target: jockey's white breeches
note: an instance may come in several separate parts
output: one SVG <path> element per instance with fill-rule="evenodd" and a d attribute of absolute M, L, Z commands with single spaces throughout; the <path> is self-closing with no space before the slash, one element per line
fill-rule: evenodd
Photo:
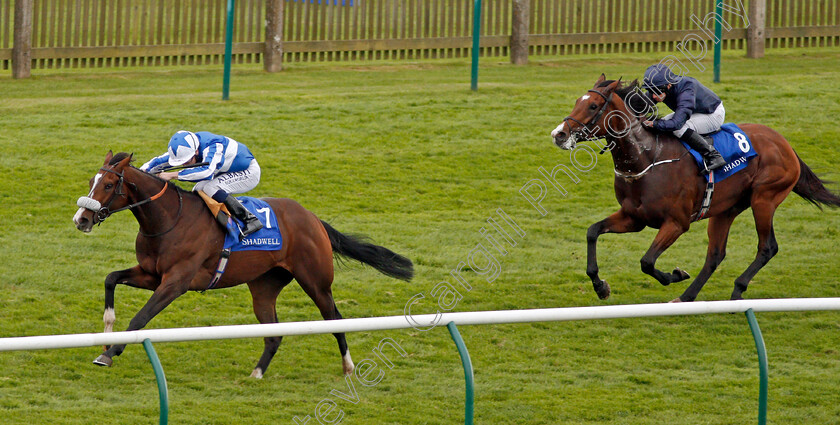
<path fill-rule="evenodd" d="M 254 189 L 258 184 L 260 180 L 261 170 L 256 160 L 254 158 L 247 169 L 240 171 L 220 174 L 212 179 L 198 182 L 194 187 L 192 191 L 202 191 L 212 197 L 221 190 L 228 194 L 240 194 Z"/>
<path fill-rule="evenodd" d="M 713 113 L 709 114 L 693 113 L 681 128 L 672 133 L 679 138 L 690 128 L 702 135 L 712 133 L 720 130 L 725 118 L 725 110 L 722 102 L 715 110 Z M 672 117 L 673 113 L 664 116 L 663 119 L 668 119 Z"/>

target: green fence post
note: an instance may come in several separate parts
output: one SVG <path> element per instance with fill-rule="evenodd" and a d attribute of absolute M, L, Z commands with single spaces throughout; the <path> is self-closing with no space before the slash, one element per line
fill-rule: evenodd
<path fill-rule="evenodd" d="M 457 347 L 461 358 L 465 374 L 466 387 L 465 406 L 465 425 L 472 425 L 474 414 L 474 379 L 473 370 L 469 354 L 462 338 L 454 322 L 448 322 L 447 327 L 451 336 Z"/>
<path fill-rule="evenodd" d="M 232 42 L 234 19 L 233 21 L 235 0 L 227 0 L 227 13 L 226 24 L 225 43 L 224 68 L 222 100 L 228 100 L 229 96 L 230 73 L 232 54 Z"/>
<path fill-rule="evenodd" d="M 723 11 L 722 6 L 722 0 L 715 0 L 715 12 L 717 15 L 715 21 L 715 36 L 717 41 L 714 45 L 714 82 L 719 84 L 720 80 L 721 55 L 722 39 L 722 27 L 721 22 L 723 18 L 722 15 Z"/>
<path fill-rule="evenodd" d="M 754 338 L 759 360 L 760 372 L 759 404 L 758 425 L 766 425 L 767 407 L 768 379 L 768 366 L 766 350 L 762 335 L 753 311 L 752 309 L 748 309 L 745 313 Z"/>
<path fill-rule="evenodd" d="M 481 13 L 482 4 L 482 0 L 474 0 L 473 38 L 472 51 L 471 80 L 471 91 L 477 91 L 478 85 L 478 64 L 480 44 Z"/>
<path fill-rule="evenodd" d="M 168 393 L 166 381 L 163 369 L 158 357 L 152 345 L 151 341 L 148 338 L 143 341 L 143 345 L 149 359 L 152 364 L 156 378 L 159 393 L 160 405 L 160 425 L 164 425 L 168 424 L 168 413 L 169 409 L 168 404 Z"/>

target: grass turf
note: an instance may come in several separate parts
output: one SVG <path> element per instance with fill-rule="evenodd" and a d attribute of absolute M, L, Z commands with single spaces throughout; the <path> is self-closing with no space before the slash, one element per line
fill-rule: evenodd
<path fill-rule="evenodd" d="M 108 272 L 134 265 L 133 240 L 138 228 L 131 214 L 117 214 L 87 236 L 75 230 L 70 217 L 108 150 L 134 152 L 138 164 L 163 151 L 169 136 L 178 129 L 210 130 L 247 143 L 263 167 L 262 184 L 248 195 L 292 197 L 343 232 L 364 234 L 414 260 L 418 275 L 412 283 L 397 282 L 354 264 L 338 270 L 333 291 L 344 317 L 399 315 L 413 294 L 429 294 L 484 239 L 478 231 L 500 207 L 526 232 L 504 257 L 499 255 L 500 273 L 492 283 L 473 273 L 466 274 L 472 286 L 454 310 L 461 311 L 663 302 L 680 295 L 686 282 L 664 288 L 640 271 L 638 262 L 656 232 L 603 236 L 599 245 L 601 273 L 614 290 L 608 302 L 598 301 L 585 274 L 585 228 L 617 209 L 612 190 L 612 160 L 606 155 L 563 196 L 550 189 L 542 216 L 519 193 L 519 188 L 540 175 L 538 168 L 570 163 L 569 153 L 553 147 L 548 135 L 602 71 L 610 78 L 634 78 L 663 55 L 536 58 L 524 68 L 489 59 L 482 62 L 478 93 L 469 91 L 468 63 L 461 61 L 363 64 L 291 65 L 280 74 L 265 74 L 256 67 L 236 66 L 230 101 L 221 102 L 219 69 L 189 68 L 39 72 L 28 81 L 1 77 L 0 124 L 0 202 L 4 226 L 0 239 L 0 337 L 101 331 L 103 279 Z M 492 424 L 741 424 L 755 421 L 759 375 L 752 339 L 743 315 L 704 316 L 462 327 L 477 373 L 476 422 Z M 394 364 L 376 386 L 355 385 L 359 400 L 355 404 L 330 394 L 331 389 L 347 393 L 333 336 L 286 337 L 263 381 L 247 378 L 262 349 L 261 339 L 157 344 L 167 376 L 171 403 L 170 424 L 288 423 L 314 413 L 320 401 L 330 398 L 352 424 L 449 424 L 463 421 L 463 375 L 457 353 L 445 329 L 350 333 L 347 337 L 355 360 L 377 359 L 372 350 L 385 337 L 393 338 L 408 354 L 390 356 Z M 156 423 L 158 409 L 155 379 L 141 346 L 130 346 L 109 370 L 91 365 L 98 348 L 0 353 L 0 414 L 8 424 Z M 731 51 L 724 54 L 723 83 L 712 85 L 710 72 L 693 74 L 720 94 L 727 106 L 727 122 L 763 122 L 785 135 L 809 167 L 835 181 L 840 53 L 823 50 L 770 51 L 764 59 L 750 61 Z M 824 313 L 758 314 L 770 359 L 770 423 L 833 424 L 840 415 L 838 314 Z M 836 244 L 840 214 L 819 210 L 793 195 L 777 211 L 775 224 L 781 252 L 753 279 L 746 298 L 831 297 L 840 293 Z M 255 323 L 246 287 L 182 296 L 149 324 L 155 328 Z M 698 299 L 727 300 L 734 280 L 755 256 L 756 235 L 749 212 L 735 220 L 727 256 Z M 659 268 L 681 267 L 695 275 L 704 262 L 707 222 L 700 222 L 659 259 Z M 277 311 L 282 321 L 320 320 L 317 310 L 300 288 L 292 284 L 279 297 Z M 123 329 L 150 293 L 120 286 L 117 291 L 117 329 Z"/>

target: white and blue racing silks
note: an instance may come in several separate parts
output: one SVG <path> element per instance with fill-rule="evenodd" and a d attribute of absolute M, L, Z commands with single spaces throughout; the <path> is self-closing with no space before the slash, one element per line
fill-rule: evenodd
<path fill-rule="evenodd" d="M 190 181 L 196 181 L 209 180 L 220 174 L 241 171 L 247 169 L 254 157 L 246 146 L 230 138 L 208 132 L 195 132 L 199 142 L 199 155 L 198 162 L 207 162 L 209 165 L 185 169 L 179 172 L 177 180 Z M 141 170 L 148 172 L 156 172 L 169 165 L 169 154 L 165 153 L 151 160 L 140 167 Z"/>

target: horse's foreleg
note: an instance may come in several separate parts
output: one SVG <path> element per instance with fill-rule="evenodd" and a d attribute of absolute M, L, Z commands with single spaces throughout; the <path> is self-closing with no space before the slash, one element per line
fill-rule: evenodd
<path fill-rule="evenodd" d="M 586 272 L 593 284 L 593 288 L 600 299 L 607 299 L 610 294 L 610 288 L 606 281 L 600 279 L 596 251 L 598 237 L 602 234 L 607 233 L 618 233 L 637 232 L 645 228 L 644 224 L 638 222 L 626 214 L 621 209 L 605 219 L 594 224 L 589 227 L 587 233 L 587 268 Z"/>
<path fill-rule="evenodd" d="M 167 306 L 176 298 L 186 292 L 189 280 L 184 278 L 168 279 L 165 277 L 162 283 L 156 289 L 148 301 L 130 321 L 127 331 L 142 329 L 150 320 Z M 112 364 L 112 358 L 119 355 L 124 351 L 125 345 L 121 344 L 110 347 L 93 362 L 98 365 L 109 366 Z"/>
<path fill-rule="evenodd" d="M 118 284 L 123 284 L 136 287 L 153 290 L 159 284 L 159 280 L 155 277 L 146 273 L 138 265 L 128 269 L 116 271 L 109 273 L 105 280 L 104 286 L 105 292 L 105 302 L 103 318 L 104 326 L 104 332 L 112 332 L 115 321 L 115 289 Z M 107 350 L 109 346 L 103 348 Z"/>
<path fill-rule="evenodd" d="M 747 286 L 760 269 L 768 263 L 771 258 L 777 254 L 778 250 L 778 244 L 776 240 L 773 225 L 773 216 L 777 205 L 770 202 L 764 203 L 753 203 L 752 207 L 758 236 L 758 250 L 755 259 L 743 273 L 736 279 L 731 299 L 736 300 L 742 299 L 742 294 L 747 290 Z"/>
<path fill-rule="evenodd" d="M 731 210 L 728 214 L 711 217 L 709 220 L 708 233 L 709 242 L 705 264 L 692 283 L 678 299 L 673 300 L 673 302 L 685 302 L 694 301 L 704 285 L 725 257 L 729 231 L 734 220 L 743 209 Z"/>
<path fill-rule="evenodd" d="M 659 256 L 673 244 L 689 228 L 672 221 L 666 221 L 660 228 L 649 249 L 640 261 L 641 265 L 641 270 L 645 273 L 652 276 L 664 286 L 690 278 L 684 270 L 676 269 L 671 273 L 665 273 L 655 268 L 655 264 Z"/>

